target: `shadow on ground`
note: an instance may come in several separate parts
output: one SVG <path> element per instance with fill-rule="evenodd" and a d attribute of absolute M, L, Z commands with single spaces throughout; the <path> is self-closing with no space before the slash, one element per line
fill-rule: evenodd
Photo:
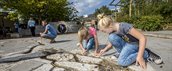
<path fill-rule="evenodd" d="M 62 40 L 58 41 L 53 42 L 55 43 L 60 43 L 72 41 L 73 40 Z"/>

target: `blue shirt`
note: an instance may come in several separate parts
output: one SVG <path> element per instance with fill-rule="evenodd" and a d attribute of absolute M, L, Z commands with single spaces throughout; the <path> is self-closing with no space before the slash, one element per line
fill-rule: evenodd
<path fill-rule="evenodd" d="M 19 24 L 17 22 L 14 24 L 15 28 L 19 28 Z"/>
<path fill-rule="evenodd" d="M 35 27 L 35 21 L 33 20 L 29 20 L 28 22 L 28 26 L 31 27 Z"/>
<path fill-rule="evenodd" d="M 48 32 L 47 34 L 48 34 L 52 37 L 56 37 L 57 35 L 57 31 L 52 25 L 48 24 L 47 24 L 45 28 L 46 30 L 47 28 Z"/>

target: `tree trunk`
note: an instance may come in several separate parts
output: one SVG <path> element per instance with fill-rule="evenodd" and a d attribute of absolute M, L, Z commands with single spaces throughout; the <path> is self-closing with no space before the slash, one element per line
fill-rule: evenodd
<path fill-rule="evenodd" d="M 38 24 L 41 25 L 41 18 L 38 19 Z"/>
<path fill-rule="evenodd" d="M 137 16 L 140 16 L 140 2 L 136 2 L 136 7 L 137 11 L 136 9 L 137 13 Z"/>
<path fill-rule="evenodd" d="M 140 7 L 138 3 L 137 10 L 137 16 L 140 16 Z"/>
<path fill-rule="evenodd" d="M 130 0 L 129 11 L 129 17 L 131 17 L 132 7 L 132 0 Z"/>

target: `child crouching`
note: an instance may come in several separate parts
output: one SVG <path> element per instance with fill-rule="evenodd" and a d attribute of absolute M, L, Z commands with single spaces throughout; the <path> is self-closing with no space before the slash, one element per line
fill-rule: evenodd
<path fill-rule="evenodd" d="M 78 32 L 79 40 L 79 44 L 78 44 L 80 48 L 82 51 L 81 53 L 84 55 L 86 55 L 87 51 L 90 51 L 88 50 L 93 49 L 94 45 L 95 47 L 94 55 L 97 56 L 98 42 L 96 30 L 94 27 L 90 27 L 86 28 L 87 27 L 81 27 Z"/>

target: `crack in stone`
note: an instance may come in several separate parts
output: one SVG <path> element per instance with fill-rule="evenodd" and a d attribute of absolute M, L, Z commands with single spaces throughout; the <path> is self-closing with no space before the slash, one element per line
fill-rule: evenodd
<path fill-rule="evenodd" d="M 34 45 L 36 46 L 32 46 L 29 51 L 22 53 L 27 55 L 23 55 L 16 57 L 11 57 L 11 60 L 7 58 L 6 59 L 0 58 L 0 63 L 11 62 L 15 62 L 17 61 L 30 59 L 35 58 L 40 58 L 45 60 L 52 61 L 50 64 L 52 65 L 52 68 L 49 70 L 52 71 L 57 67 L 64 68 L 65 70 L 66 71 L 79 71 L 77 70 L 76 69 L 64 66 L 60 66 L 55 64 L 55 62 L 59 62 L 58 61 L 51 59 L 45 58 L 49 55 L 56 54 L 60 54 L 67 53 L 73 55 L 73 59 L 74 59 L 76 60 L 71 62 L 75 62 L 80 63 L 84 65 L 85 64 L 92 64 L 97 65 L 98 68 L 100 68 L 100 71 L 113 71 L 117 69 L 117 70 L 120 69 L 125 71 L 129 71 L 131 70 L 126 70 L 122 68 L 119 67 L 119 66 L 112 63 L 104 59 L 103 58 L 103 62 L 99 63 L 101 64 L 89 63 L 80 61 L 78 57 L 76 56 L 79 54 L 76 54 L 60 49 L 57 50 L 52 48 L 48 49 L 43 49 L 45 50 L 38 51 L 34 53 L 31 53 L 34 49 L 35 48 L 40 45 Z M 42 64 L 36 67 L 31 69 L 30 71 L 36 70 L 38 68 L 44 65 L 45 64 Z M 91 56 L 86 56 L 87 57 L 89 57 L 96 58 Z M 66 58 L 68 57 L 66 56 L 65 56 Z"/>
<path fill-rule="evenodd" d="M 45 55 L 44 57 L 40 58 L 42 59 L 50 61 L 52 61 L 50 64 L 54 67 L 49 70 L 52 71 L 56 66 L 53 64 L 57 61 L 52 59 L 47 59 Z"/>
<path fill-rule="evenodd" d="M 6 56 L 10 56 L 18 54 L 25 54 L 29 53 L 35 48 L 40 45 L 35 45 L 33 46 L 28 46 L 31 48 L 27 49 L 26 49 L 22 51 L 10 53 L 0 56 L 0 58 L 2 58 Z"/>
<path fill-rule="evenodd" d="M 42 64 L 36 67 L 31 69 L 30 71 L 33 71 L 44 65 L 45 64 Z"/>
<path fill-rule="evenodd" d="M 21 53 L 24 54 L 31 53 L 32 50 L 38 46 L 41 46 L 39 45 L 36 45 L 32 46 L 28 51 Z"/>
<path fill-rule="evenodd" d="M 53 71 L 55 68 L 55 66 L 54 66 L 48 71 Z"/>
<path fill-rule="evenodd" d="M 50 64 L 54 67 L 50 69 L 50 71 L 54 71 L 52 70 L 55 69 L 57 67 L 64 68 L 65 70 L 66 71 L 77 71 L 77 70 L 70 68 L 59 66 L 55 65 L 56 60 L 51 59 L 47 59 L 46 56 L 42 57 L 41 59 L 52 61 Z M 65 52 L 59 52 L 61 54 Z"/>
<path fill-rule="evenodd" d="M 0 58 L 0 63 L 4 63 L 13 62 L 24 60 L 35 58 L 43 57 L 49 55 L 57 53 L 55 50 L 51 49 L 48 50 L 40 51 L 33 53 L 29 53 L 25 55 L 16 56 L 14 57 Z"/>

